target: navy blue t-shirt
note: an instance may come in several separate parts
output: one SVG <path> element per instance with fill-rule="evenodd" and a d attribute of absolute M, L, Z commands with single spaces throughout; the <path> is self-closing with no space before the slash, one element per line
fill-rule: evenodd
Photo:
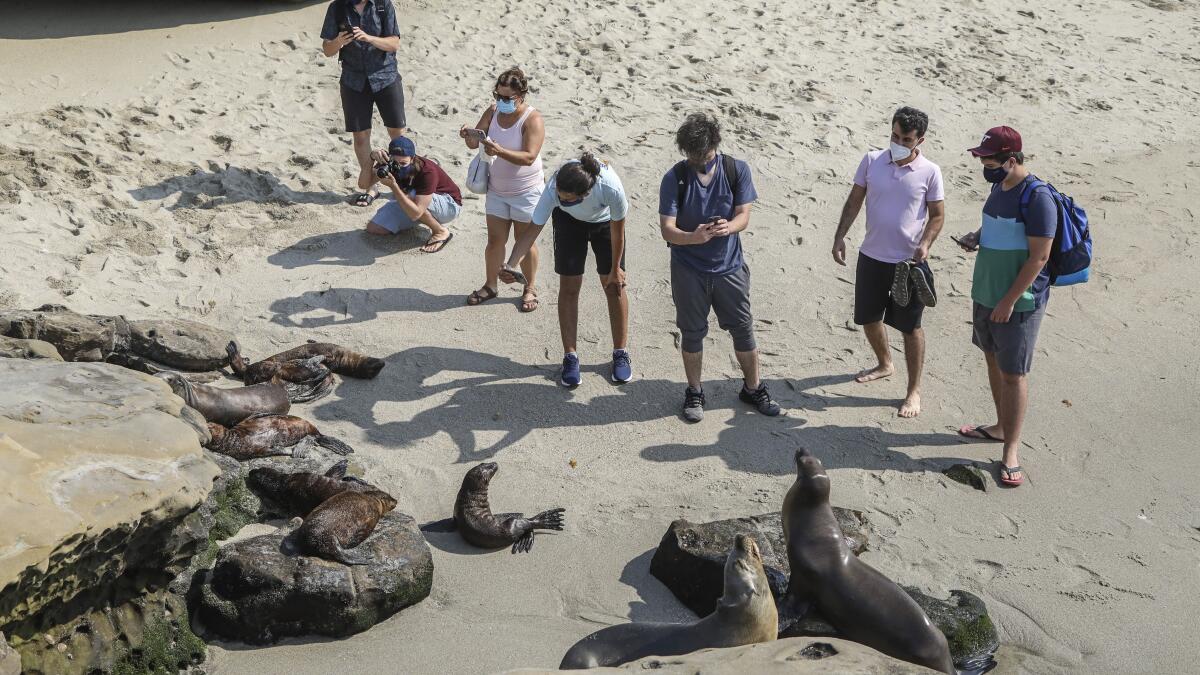
<path fill-rule="evenodd" d="M 368 91 L 378 92 L 390 85 L 399 77 L 395 53 L 383 51 L 361 42 L 351 42 L 342 49 L 341 60 L 342 68 L 341 83 L 351 90 L 362 92 Z M 350 26 L 358 27 L 369 35 L 377 37 L 399 36 L 395 10 L 391 0 L 368 0 L 361 15 L 354 9 L 357 3 L 352 0 L 333 0 L 328 7 L 320 36 L 324 40 L 331 40 L 338 36 L 338 17 L 343 15 Z"/>
<path fill-rule="evenodd" d="M 680 230 L 691 232 L 715 216 L 732 221 L 735 207 L 754 202 L 757 198 L 749 165 L 742 160 L 734 160 L 738 175 L 736 180 L 725 180 L 723 156 L 717 155 L 715 174 L 708 186 L 701 185 L 697 172 L 689 166 L 685 170 L 687 183 L 682 206 L 677 203 L 679 187 L 673 168 L 664 175 L 660 188 L 659 215 L 676 217 L 676 225 Z M 715 237 L 702 245 L 671 245 L 672 256 L 677 261 L 700 273 L 719 276 L 733 273 L 742 267 L 744 263 L 739 234 L 735 233 L 727 236 Z M 730 186 L 737 183 L 738 194 L 732 194 Z"/>

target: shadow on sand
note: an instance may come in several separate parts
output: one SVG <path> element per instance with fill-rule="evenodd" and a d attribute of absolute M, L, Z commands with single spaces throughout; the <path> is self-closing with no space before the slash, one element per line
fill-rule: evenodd
<path fill-rule="evenodd" d="M 93 0 L 60 0 L 50 5 L 39 3 L 5 2 L 4 20 L 0 22 L 0 39 L 43 39 L 110 34 L 184 26 L 190 24 L 223 22 L 295 10 L 327 0 L 176 0 L 166 3 L 156 0 L 124 0 L 120 2 L 97 2 Z"/>

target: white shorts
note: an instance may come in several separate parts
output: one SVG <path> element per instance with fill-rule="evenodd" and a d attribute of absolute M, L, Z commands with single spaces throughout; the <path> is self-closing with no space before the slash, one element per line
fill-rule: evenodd
<path fill-rule="evenodd" d="M 485 203 L 485 212 L 489 215 L 520 223 L 527 223 L 531 222 L 533 212 L 545 187 L 539 185 L 537 189 L 531 190 L 521 195 L 511 197 L 498 195 L 490 191 L 486 194 Z"/>

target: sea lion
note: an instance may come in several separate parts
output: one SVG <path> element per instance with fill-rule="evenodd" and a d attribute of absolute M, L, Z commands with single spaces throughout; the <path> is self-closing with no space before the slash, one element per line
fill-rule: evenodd
<path fill-rule="evenodd" d="M 477 465 L 466 474 L 456 500 L 454 511 L 453 524 L 467 542 L 479 547 L 494 549 L 512 545 L 512 553 L 528 552 L 533 546 L 535 529 L 562 530 L 564 508 L 557 508 L 545 511 L 529 518 L 520 513 L 492 514 L 488 500 L 488 489 L 490 481 L 498 470 L 498 463 L 488 462 Z"/>
<path fill-rule="evenodd" d="M 323 474 L 304 472 L 287 473 L 268 467 L 257 468 L 250 471 L 246 482 L 252 490 L 281 508 L 287 516 L 306 516 L 314 509 L 334 495 L 348 491 L 366 491 L 378 488 L 358 478 L 345 476 L 349 460 L 342 460 L 334 465 Z"/>
<path fill-rule="evenodd" d="M 785 497 L 782 510 L 783 528 L 791 571 L 785 602 L 798 606 L 813 604 L 842 637 L 866 645 L 895 658 L 951 674 L 955 672 L 945 636 L 935 627 L 914 600 L 895 583 L 853 555 L 846 544 L 829 503 L 830 481 L 820 461 L 804 448 L 795 453 L 797 478 Z"/>
<path fill-rule="evenodd" d="M 687 654 L 701 649 L 731 647 L 776 640 L 778 628 L 778 616 L 775 603 L 755 540 L 745 533 L 736 537 L 725 564 L 723 593 L 714 612 L 692 623 L 680 624 L 640 623 L 636 622 L 611 626 L 592 633 L 572 646 L 561 662 L 559 669 L 578 669 L 619 665 L 650 656 L 667 656 Z"/>
<path fill-rule="evenodd" d="M 155 375 L 168 383 L 175 394 L 184 400 L 187 405 L 197 410 L 208 421 L 232 428 L 249 416 L 259 413 L 287 413 L 290 408 L 290 402 L 285 388 L 281 385 L 269 382 L 250 386 L 227 389 L 193 383 L 177 372 L 165 372 Z"/>
<path fill-rule="evenodd" d="M 335 344 L 311 342 L 277 354 L 252 364 L 244 357 L 240 355 L 240 350 L 236 342 L 231 341 L 228 346 L 231 367 L 235 373 L 241 375 L 246 384 L 252 384 L 270 379 L 277 376 L 287 380 L 294 380 L 302 375 L 295 372 L 296 368 L 295 362 L 319 356 L 324 358 L 324 365 L 334 373 L 355 378 L 370 379 L 376 377 L 386 364 L 382 359 L 362 355 Z"/>
<path fill-rule="evenodd" d="M 255 458 L 280 455 L 298 457 L 306 456 L 306 447 L 300 442 L 311 437 L 316 444 L 340 455 L 353 454 L 353 449 L 341 441 L 321 434 L 313 424 L 299 417 L 275 413 L 256 413 L 231 428 L 212 422 L 208 423 L 211 440 L 207 447 L 211 450 L 243 461 Z"/>
<path fill-rule="evenodd" d="M 391 495 L 377 489 L 362 491 L 347 491 L 336 494 L 324 501 L 310 512 L 301 525 L 284 539 L 283 550 L 287 554 L 303 553 L 317 556 L 347 565 L 363 565 L 371 562 L 366 554 L 347 550 L 356 547 L 368 538 L 383 515 L 395 508 L 397 502 Z"/>

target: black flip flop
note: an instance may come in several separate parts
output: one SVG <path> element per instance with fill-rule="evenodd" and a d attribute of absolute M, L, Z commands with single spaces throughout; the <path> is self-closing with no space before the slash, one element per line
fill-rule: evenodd
<path fill-rule="evenodd" d="M 445 239 L 434 241 L 427 241 L 421 249 L 422 253 L 439 253 L 453 238 L 454 235 L 451 231 Z M 425 250 L 424 246 L 428 246 L 432 244 L 436 247 L 432 250 Z"/>
<path fill-rule="evenodd" d="M 1003 442 L 1003 439 L 996 438 L 985 430 L 986 425 L 978 425 L 974 426 L 963 426 L 958 429 L 958 435 L 975 440 L 987 440 L 993 442 Z M 980 436 L 973 436 L 972 433 L 978 433 Z"/>
<path fill-rule="evenodd" d="M 370 205 L 375 199 L 379 197 L 379 194 L 374 192 L 360 192 L 350 196 L 349 202 L 353 205 L 360 207 L 365 207 Z"/>

